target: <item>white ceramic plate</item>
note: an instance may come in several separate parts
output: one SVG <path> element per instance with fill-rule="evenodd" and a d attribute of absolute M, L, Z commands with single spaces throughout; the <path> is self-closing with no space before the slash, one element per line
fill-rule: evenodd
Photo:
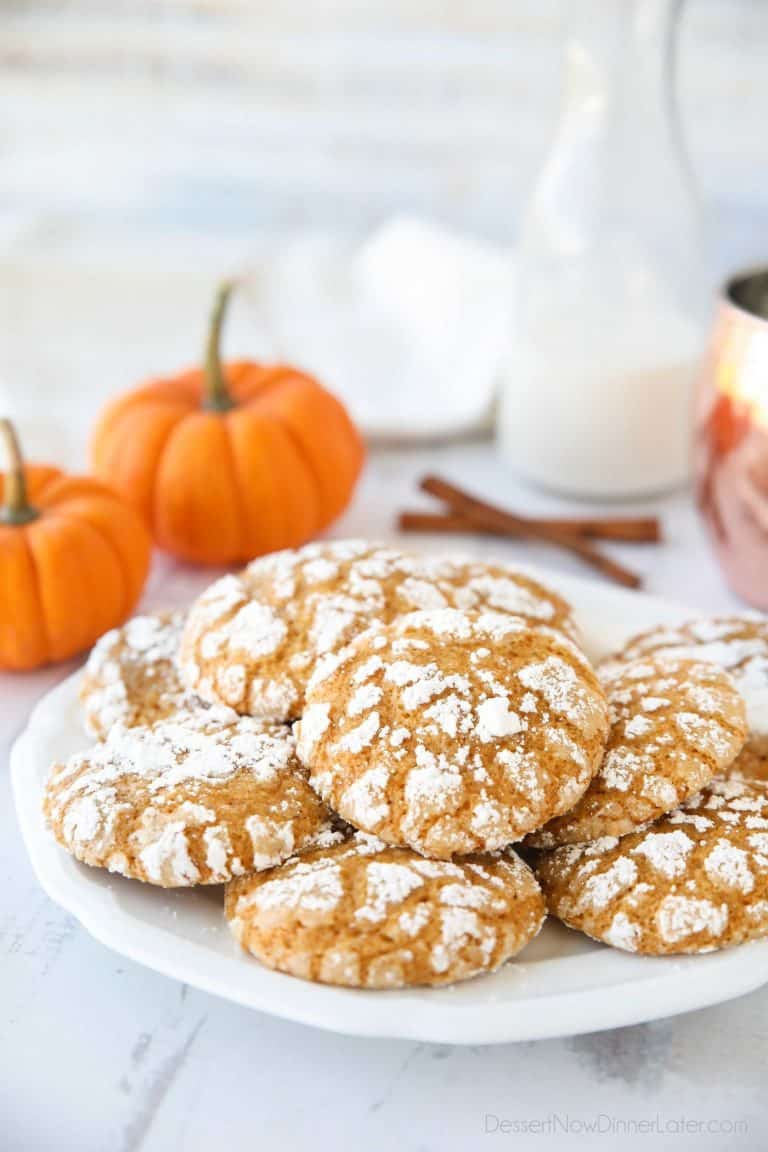
<path fill-rule="evenodd" d="M 303 1023 L 350 1034 L 466 1044 L 491 1043 L 569 1035 L 648 1021 L 724 1001 L 768 983 L 768 940 L 696 958 L 651 958 L 634 956 L 604 947 L 551 921 L 520 957 L 493 974 L 451 988 L 377 992 L 348 990 L 316 985 L 268 970 L 238 950 L 222 917 L 222 888 L 163 891 L 80 865 L 57 846 L 44 825 L 40 810 L 43 782 L 50 763 L 86 745 L 78 717 L 77 676 L 67 679 L 40 702 L 12 753 L 12 779 L 21 829 L 38 879 L 48 895 L 72 913 L 96 939 L 118 952 L 159 972 L 244 1005 Z M 595 656 L 619 645 L 628 635 L 661 622 L 677 622 L 689 615 L 684 608 L 669 602 L 547 572 L 533 572 L 558 589 L 574 604 L 584 633 Z"/>

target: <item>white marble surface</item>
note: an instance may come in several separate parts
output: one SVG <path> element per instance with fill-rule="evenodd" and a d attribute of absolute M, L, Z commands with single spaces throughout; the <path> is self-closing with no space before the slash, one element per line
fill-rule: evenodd
<path fill-rule="evenodd" d="M 0 677 L 0 1146 L 3 1152 L 207 1152 L 211 1148 L 317 1149 L 422 1152 L 508 1147 L 519 1149 L 635 1148 L 764 1149 L 768 1143 L 764 1071 L 768 1049 L 768 988 L 726 1005 L 645 1026 L 563 1040 L 520 1045 L 464 1049 L 402 1042 L 361 1040 L 327 1034 L 251 1013 L 149 972 L 104 949 L 43 895 L 33 878 L 15 824 L 7 772 L 7 752 L 35 699 L 70 668 L 24 677 Z M 375 454 L 354 506 L 336 533 L 393 536 L 393 511 L 427 502 L 416 494 L 416 477 L 430 468 L 519 509 L 564 507 L 562 502 L 524 491 L 487 445 Z M 689 602 L 693 609 L 715 611 L 736 607 L 711 559 L 687 494 L 647 504 L 662 514 L 667 538 L 661 548 L 624 547 L 615 551 L 646 574 L 648 590 Z M 175 602 L 201 583 L 201 577 L 159 563 L 147 595 L 148 605 Z M 558 565 L 570 563 L 528 546 L 476 540 L 461 542 L 477 552 Z"/>

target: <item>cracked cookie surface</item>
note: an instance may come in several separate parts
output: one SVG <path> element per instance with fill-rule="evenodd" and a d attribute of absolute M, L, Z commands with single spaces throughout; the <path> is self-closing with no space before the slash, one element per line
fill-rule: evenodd
<path fill-rule="evenodd" d="M 373 626 L 346 649 L 319 664 L 308 687 L 306 711 L 295 728 L 299 756 L 310 770 L 310 781 L 326 802 L 351 824 L 392 844 L 406 845 L 435 858 L 502 848 L 574 806 L 599 768 L 608 728 L 607 704 L 601 686 L 583 654 L 561 634 L 512 616 L 445 609 L 412 613 L 389 625 Z"/>
<path fill-rule="evenodd" d="M 541 854 L 534 865 L 551 913 L 569 926 L 616 948 L 654 955 L 708 952 L 768 935 L 768 784 L 754 781 L 715 780 L 684 805 L 647 828 L 618 839 L 607 837 L 589 844 L 563 847 Z"/>
<path fill-rule="evenodd" d="M 192 699 L 182 683 L 178 670 L 177 657 L 185 616 L 184 612 L 159 612 L 135 616 L 122 626 L 104 634 L 91 651 L 83 672 L 80 689 L 84 726 L 89 735 L 101 740 L 116 726 L 130 727 L 150 724 L 168 717 L 181 708 L 190 708 Z"/>
<path fill-rule="evenodd" d="M 576 635 L 570 606 L 558 595 L 520 572 L 496 565 L 442 556 L 416 556 L 391 547 L 352 539 L 307 545 L 302 549 L 277 553 L 258 559 L 240 573 L 217 580 L 192 606 L 182 640 L 181 669 L 186 685 L 207 700 L 225 704 L 240 712 L 280 721 L 297 719 L 303 711 L 306 684 L 318 659 L 344 646 L 373 622 L 385 623 L 412 610 L 452 608 L 471 609 L 486 608 L 523 617 Z"/>
<path fill-rule="evenodd" d="M 630 639 L 620 651 L 602 663 L 601 672 L 631 659 L 660 656 L 712 662 L 730 673 L 745 702 L 749 732 L 745 747 L 727 772 L 733 777 L 768 780 L 768 618 L 746 612 L 740 615 L 695 619 L 676 627 L 665 625 L 642 633 Z"/>
<path fill-rule="evenodd" d="M 441 985 L 492 971 L 522 949 L 538 932 L 546 915 L 542 893 L 530 869 L 511 851 L 500 857 L 474 856 L 455 862 L 429 860 L 408 849 L 390 847 L 370 837 L 359 834 L 343 844 L 313 850 L 273 870 L 234 881 L 227 888 L 225 910 L 231 929 L 242 946 L 267 966 L 307 980 L 353 987 L 389 989 L 413 985 Z"/>
<path fill-rule="evenodd" d="M 731 677 L 716 665 L 684 659 L 659 657 L 634 660 L 615 667 L 601 678 L 610 707 L 611 724 L 606 751 L 599 771 L 573 809 L 530 836 L 527 843 L 542 849 L 568 843 L 584 843 L 605 836 L 622 836 L 674 809 L 734 763 L 747 735 L 745 705 Z"/>
<path fill-rule="evenodd" d="M 44 812 L 57 841 L 81 862 L 164 887 L 181 887 L 223 882 L 250 870 L 271 867 L 300 850 L 330 828 L 331 816 L 307 782 L 297 759 L 290 729 L 243 718 L 225 708 L 182 713 L 150 726 L 129 728 L 52 768 L 45 790 Z"/>

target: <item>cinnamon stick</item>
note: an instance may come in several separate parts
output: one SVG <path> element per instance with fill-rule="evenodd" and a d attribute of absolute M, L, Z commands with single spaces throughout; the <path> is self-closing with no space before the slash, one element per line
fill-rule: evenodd
<path fill-rule="evenodd" d="M 450 507 L 453 513 L 472 520 L 477 526 L 489 531 L 516 535 L 547 542 L 579 556 L 583 561 L 608 578 L 626 587 L 637 588 L 643 583 L 640 576 L 598 550 L 589 540 L 561 530 L 551 528 L 542 522 L 508 512 L 496 506 L 474 497 L 439 477 L 430 475 L 423 478 L 420 484 L 420 489 L 441 500 Z"/>
<path fill-rule="evenodd" d="M 586 538 L 638 543 L 655 543 L 661 539 L 660 525 L 656 518 L 551 518 L 529 517 L 531 524 L 541 525 L 569 534 Z M 478 530 L 505 537 L 514 537 L 520 534 L 509 530 L 482 528 L 470 517 L 455 513 L 432 513 L 416 511 L 404 511 L 399 516 L 398 523 L 400 530 L 407 532 L 430 532 L 450 534 L 478 532 Z"/>

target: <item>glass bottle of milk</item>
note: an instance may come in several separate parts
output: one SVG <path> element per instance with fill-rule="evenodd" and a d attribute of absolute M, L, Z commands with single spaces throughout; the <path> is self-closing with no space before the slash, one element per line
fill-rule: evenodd
<path fill-rule="evenodd" d="M 654 493 L 680 484 L 688 477 L 692 387 L 709 297 L 709 276 L 703 254 L 699 215 L 680 143 L 674 100 L 674 36 L 680 0 L 567 0 L 568 33 L 565 102 L 556 137 L 525 214 L 521 235 L 516 315 L 500 405 L 500 439 L 503 452 L 523 477 L 568 494 L 616 498 Z"/>

